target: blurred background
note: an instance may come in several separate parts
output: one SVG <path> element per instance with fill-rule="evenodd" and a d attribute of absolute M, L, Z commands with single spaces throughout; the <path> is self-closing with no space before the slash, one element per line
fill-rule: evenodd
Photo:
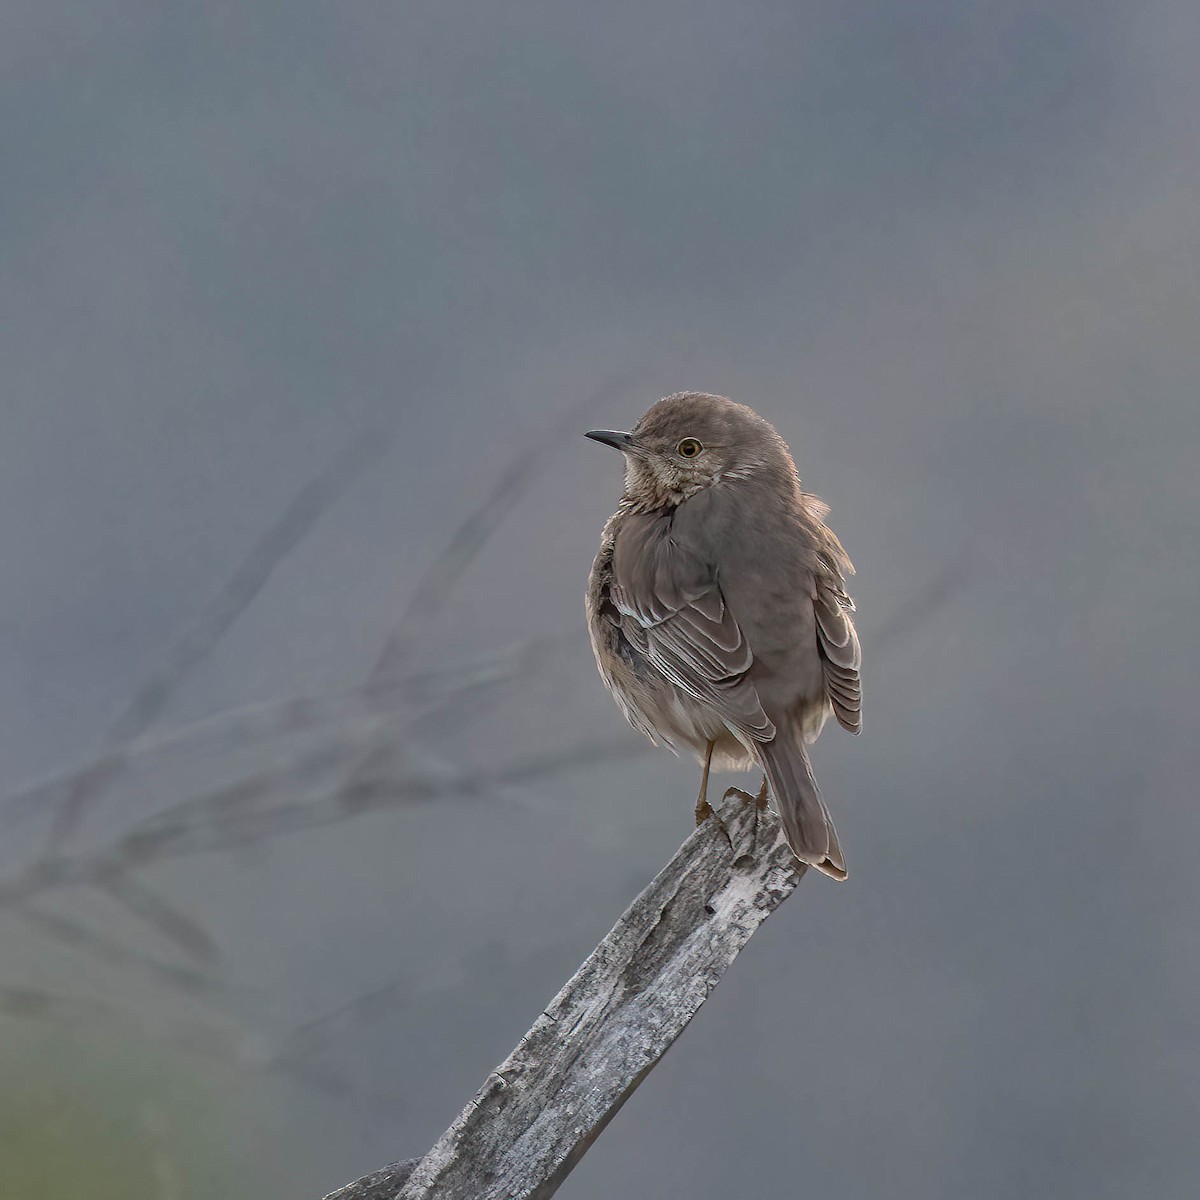
<path fill-rule="evenodd" d="M 952 1197 L 1194 1195 L 1200 1187 L 1200 951 L 1197 778 L 1200 382 L 1196 6 L 1172 2 L 577 4 L 9 2 L 0 18 L 5 156 L 0 287 L 0 1056 L 0 1196 L 311 1197 L 430 1144 L 690 829 L 697 769 L 641 744 L 596 680 L 582 622 L 582 591 L 601 526 L 620 492 L 620 462 L 579 433 L 628 425 L 662 393 L 714 390 L 751 404 L 778 426 L 857 564 L 867 729 L 857 741 L 830 727 L 813 756 L 852 869 L 846 887 L 811 877 L 755 938 L 691 1027 L 560 1190 L 564 1198 L 789 1195 Z"/>

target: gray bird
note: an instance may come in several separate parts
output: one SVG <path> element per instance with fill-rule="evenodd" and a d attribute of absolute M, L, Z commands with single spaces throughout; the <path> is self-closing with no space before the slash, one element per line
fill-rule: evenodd
<path fill-rule="evenodd" d="M 768 787 L 796 858 L 839 880 L 846 878 L 845 862 L 832 820 L 819 794 L 806 749 L 832 712 L 843 727 L 856 734 L 861 730 L 860 646 L 844 581 L 853 567 L 838 538 L 823 524 L 829 506 L 803 490 L 787 445 L 773 427 L 749 408 L 713 394 L 679 393 L 655 403 L 629 433 L 597 430 L 585 436 L 621 450 L 625 461 L 625 493 L 605 527 L 590 577 L 586 605 L 590 636 L 599 672 L 630 723 L 655 743 L 694 751 L 704 766 L 695 817 L 698 825 L 713 812 L 705 797 L 710 769 L 762 769 L 765 778 L 756 802 L 765 806 Z"/>

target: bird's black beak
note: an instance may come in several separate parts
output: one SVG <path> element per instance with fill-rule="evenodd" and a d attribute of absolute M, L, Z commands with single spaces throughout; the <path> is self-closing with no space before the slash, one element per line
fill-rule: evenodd
<path fill-rule="evenodd" d="M 602 430 L 594 430 L 586 433 L 586 437 L 610 446 L 623 451 L 628 448 L 632 441 L 631 433 Z"/>

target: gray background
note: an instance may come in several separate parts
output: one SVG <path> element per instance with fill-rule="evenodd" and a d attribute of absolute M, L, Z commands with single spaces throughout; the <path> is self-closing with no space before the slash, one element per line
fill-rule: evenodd
<path fill-rule="evenodd" d="M 865 654 L 866 732 L 859 741 L 828 729 L 814 756 L 852 868 L 844 888 L 815 877 L 764 927 L 679 1044 L 562 1188 L 563 1197 L 801 1195 L 948 1197 L 1194 1195 L 1200 1187 L 1197 642 L 1200 403 L 1196 6 L 1180 2 L 579 4 L 8 3 L 0 20 L 3 143 L 0 304 L 0 779 L 9 791 L 91 760 L 123 705 L 309 480 L 363 436 L 381 452 L 324 511 L 217 645 L 173 689 L 159 728 L 281 696 L 354 688 L 459 524 L 481 509 L 504 517 L 436 610 L 405 619 L 404 670 L 440 669 L 540 636 L 523 675 L 421 725 L 390 770 L 441 782 L 439 795 L 228 849 L 149 862 L 133 876 L 161 906 L 88 887 L 58 887 L 1 910 L 0 1034 L 10 1065 L 0 1116 L 4 1195 L 252 1195 L 310 1196 L 429 1144 L 689 829 L 694 767 L 643 750 L 595 679 L 582 628 L 581 597 L 597 534 L 620 488 L 617 457 L 577 436 L 591 426 L 627 427 L 657 395 L 688 387 L 732 394 L 776 422 L 855 560 Z M 83 860 L 158 811 L 265 767 L 273 804 L 305 792 L 304 734 L 229 753 L 191 741 L 144 752 L 87 810 L 64 849 Z M 36 861 L 53 806 L 39 794 L 5 802 L 0 889 Z M 330 721 L 310 736 L 324 745 L 397 745 L 387 725 Z M 478 773 L 561 751 L 566 765 L 505 786 L 469 786 Z M 512 466 L 521 489 L 491 492 Z"/>

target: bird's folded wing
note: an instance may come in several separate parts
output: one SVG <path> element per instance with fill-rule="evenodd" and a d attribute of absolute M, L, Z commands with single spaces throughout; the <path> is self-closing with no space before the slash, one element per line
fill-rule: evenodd
<path fill-rule="evenodd" d="M 818 647 L 822 658 L 826 691 L 838 722 L 850 732 L 859 733 L 862 727 L 861 664 L 861 648 L 851 615 L 856 607 L 846 591 L 843 572 L 852 573 L 853 567 L 835 536 L 826 529 L 827 544 L 818 556 L 818 568 L 815 575 L 813 603 L 816 617 Z"/>
<path fill-rule="evenodd" d="M 618 545 L 611 599 L 619 613 L 622 632 L 659 672 L 689 695 L 709 705 L 732 731 L 754 741 L 770 741 L 776 731 L 747 675 L 754 659 L 743 633 L 726 604 L 713 571 L 663 537 L 655 543 L 649 537 L 641 544 Z"/>

